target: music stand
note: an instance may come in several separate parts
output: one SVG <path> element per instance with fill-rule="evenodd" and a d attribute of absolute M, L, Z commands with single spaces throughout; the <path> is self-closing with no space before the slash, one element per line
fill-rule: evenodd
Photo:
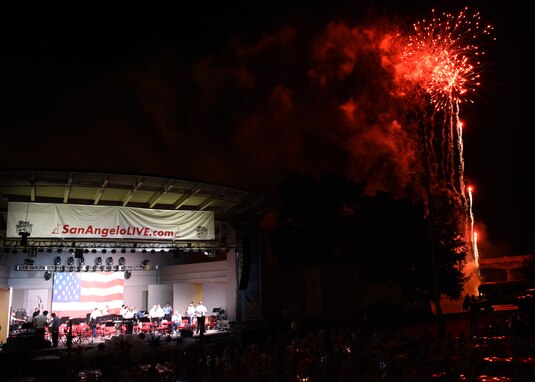
<path fill-rule="evenodd" d="M 150 322 L 150 318 L 146 316 L 145 317 L 141 317 L 139 318 L 139 322 Z"/>
<path fill-rule="evenodd" d="M 34 327 L 34 323 L 32 322 L 26 322 L 22 324 L 21 329 L 26 330 L 33 329 Z"/>
<path fill-rule="evenodd" d="M 61 324 L 65 324 L 69 321 L 70 317 L 71 316 L 65 316 L 60 318 L 60 322 Z"/>
<path fill-rule="evenodd" d="M 221 309 L 221 307 L 215 307 L 214 309 L 213 307 L 212 313 L 219 313 Z"/>

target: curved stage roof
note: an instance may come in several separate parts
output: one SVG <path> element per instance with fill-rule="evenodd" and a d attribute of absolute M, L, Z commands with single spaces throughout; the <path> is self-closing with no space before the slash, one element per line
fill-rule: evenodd
<path fill-rule="evenodd" d="M 201 211 L 212 211 L 216 221 L 227 221 L 239 224 L 257 223 L 271 203 L 267 197 L 257 194 L 224 186 L 197 182 L 157 177 L 120 174 L 55 171 L 0 171 L 0 238 L 5 238 L 6 230 L 8 202 L 29 202 L 119 206 L 155 209 Z M 4 246 L 13 246 L 5 240 Z"/>

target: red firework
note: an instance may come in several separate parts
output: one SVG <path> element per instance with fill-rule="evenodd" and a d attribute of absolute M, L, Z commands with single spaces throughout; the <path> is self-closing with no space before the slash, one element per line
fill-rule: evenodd
<path fill-rule="evenodd" d="M 480 57 L 483 53 L 476 44 L 483 35 L 489 36 L 493 29 L 491 25 L 481 26 L 479 13 L 470 14 L 467 7 L 455 15 L 446 12 L 438 16 L 433 9 L 431 19 L 417 22 L 413 25 L 413 33 L 409 35 L 401 56 L 402 63 L 400 67 L 404 79 L 424 90 L 430 97 L 431 101 L 437 110 L 444 108 L 452 103 L 457 104 L 468 99 L 468 95 L 473 92 L 479 84 L 479 73 L 481 68 Z"/>

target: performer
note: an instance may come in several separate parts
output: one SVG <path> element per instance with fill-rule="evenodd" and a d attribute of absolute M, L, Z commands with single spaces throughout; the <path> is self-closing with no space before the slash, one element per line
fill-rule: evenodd
<path fill-rule="evenodd" d="M 163 318 L 168 321 L 171 321 L 171 318 L 173 313 L 173 309 L 169 302 L 167 302 L 164 306 L 163 308 L 164 314 Z"/>
<path fill-rule="evenodd" d="M 57 317 L 55 313 L 51 313 L 51 320 L 49 326 L 49 330 L 51 334 L 52 340 L 52 347 L 57 347 L 58 345 L 59 333 L 59 328 L 61 324 L 61 320 Z"/>
<path fill-rule="evenodd" d="M 34 317 L 33 321 L 34 323 L 35 331 L 35 335 L 43 339 L 44 341 L 46 328 L 48 325 L 48 311 L 45 310 L 40 314 Z"/>
<path fill-rule="evenodd" d="M 96 338 L 97 330 L 97 320 L 101 315 L 100 309 L 96 308 L 91 312 L 90 317 L 90 326 L 92 330 L 92 337 L 95 338 Z"/>
<path fill-rule="evenodd" d="M 193 300 L 192 302 L 190 302 L 186 312 L 188 317 L 188 328 L 191 329 L 192 329 L 193 321 L 195 317 L 195 308 Z"/>
<path fill-rule="evenodd" d="M 195 309 L 195 315 L 197 319 L 197 324 L 196 333 L 201 333 L 199 334 L 203 335 L 205 330 L 204 324 L 205 326 L 205 320 L 207 312 L 207 308 L 204 306 L 202 301 L 200 301 Z"/>
<path fill-rule="evenodd" d="M 173 333 L 175 333 L 180 325 L 182 321 L 182 317 L 178 311 L 176 309 L 171 318 L 172 324 Z"/>

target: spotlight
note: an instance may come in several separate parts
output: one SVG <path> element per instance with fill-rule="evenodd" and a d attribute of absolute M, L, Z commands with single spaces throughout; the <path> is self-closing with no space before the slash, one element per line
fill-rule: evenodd
<path fill-rule="evenodd" d="M 107 265 L 112 265 L 113 263 L 113 258 L 111 257 L 107 257 L 106 262 Z"/>
<path fill-rule="evenodd" d="M 151 253 L 155 253 L 156 252 L 154 248 L 153 250 L 152 248 Z"/>
<path fill-rule="evenodd" d="M 58 248 L 57 251 L 57 253 L 62 253 L 62 248 Z"/>
<path fill-rule="evenodd" d="M 106 249 L 102 249 L 101 253 L 102 252 L 104 254 L 108 251 Z"/>
<path fill-rule="evenodd" d="M 131 249 L 130 251 L 131 253 L 135 253 L 137 251 L 135 249 Z"/>
<path fill-rule="evenodd" d="M 83 253 L 89 253 L 89 251 L 87 248 L 83 250 Z"/>
<path fill-rule="evenodd" d="M 116 252 L 116 249 L 112 249 L 111 252 L 113 254 L 117 253 Z"/>
<path fill-rule="evenodd" d="M 74 257 L 69 257 L 68 260 L 68 265 L 72 266 L 74 263 Z"/>
<path fill-rule="evenodd" d="M 203 253 L 205 254 L 203 255 L 209 256 L 207 257 L 214 258 L 216 255 L 216 251 L 210 250 L 206 251 L 206 249 Z"/>
<path fill-rule="evenodd" d="M 91 252 L 92 253 L 96 253 L 96 249 L 92 249 Z"/>
<path fill-rule="evenodd" d="M 75 252 L 76 251 L 72 248 L 70 248 L 69 250 L 69 254 L 70 252 L 71 254 Z"/>
<path fill-rule="evenodd" d="M 80 265 L 84 265 L 85 264 L 85 260 L 84 256 L 81 256 L 79 259 Z"/>
<path fill-rule="evenodd" d="M 46 252 L 47 250 L 47 253 L 51 253 L 52 251 L 52 249 L 51 248 L 47 248 Z"/>
<path fill-rule="evenodd" d="M 56 256 L 54 259 L 54 265 L 59 266 L 61 263 L 61 258 L 60 256 Z"/>
<path fill-rule="evenodd" d="M 50 271 L 46 271 L 44 275 L 44 279 L 47 281 L 50 280 L 50 279 L 52 275 Z"/>
<path fill-rule="evenodd" d="M 118 264 L 121 265 L 125 265 L 125 257 L 120 257 L 118 261 Z"/>
<path fill-rule="evenodd" d="M 146 266 L 148 265 L 150 261 L 149 259 L 144 259 L 146 260 L 142 260 L 141 263 L 142 266 Z"/>
<path fill-rule="evenodd" d="M 124 272 L 124 277 L 125 279 L 129 279 L 131 276 L 131 271 L 128 270 Z"/>
<path fill-rule="evenodd" d="M 121 248 L 121 253 L 124 253 L 122 254 L 126 253 L 126 249 L 124 247 L 122 250 Z"/>
<path fill-rule="evenodd" d="M 97 265 L 101 265 L 102 263 L 102 258 L 99 256 L 95 258 L 95 264 Z"/>
<path fill-rule="evenodd" d="M 142 252 L 144 254 L 148 251 L 145 249 L 143 249 Z"/>

